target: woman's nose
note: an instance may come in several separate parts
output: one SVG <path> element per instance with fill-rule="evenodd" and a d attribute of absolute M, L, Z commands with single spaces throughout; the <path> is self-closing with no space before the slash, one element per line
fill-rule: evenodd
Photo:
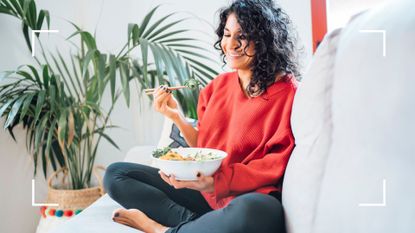
<path fill-rule="evenodd" d="M 234 38 L 231 38 L 229 41 L 229 48 L 232 49 L 236 49 L 240 47 L 240 44 L 238 40 Z"/>

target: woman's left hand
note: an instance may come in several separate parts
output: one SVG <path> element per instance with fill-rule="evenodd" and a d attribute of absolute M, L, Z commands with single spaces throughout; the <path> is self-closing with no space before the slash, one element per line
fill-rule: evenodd
<path fill-rule="evenodd" d="M 162 171 L 158 171 L 162 179 L 167 183 L 177 189 L 186 188 L 187 188 L 203 192 L 206 192 L 210 193 L 214 192 L 214 178 L 211 176 L 204 176 L 203 174 L 199 173 L 198 174 L 198 180 L 196 181 L 184 181 L 176 180 L 174 176 L 173 175 L 169 176 L 168 176 L 164 173 Z"/>

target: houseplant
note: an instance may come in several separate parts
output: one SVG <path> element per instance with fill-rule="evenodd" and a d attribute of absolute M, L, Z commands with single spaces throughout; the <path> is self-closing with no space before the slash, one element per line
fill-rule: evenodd
<path fill-rule="evenodd" d="M 32 153 L 35 167 L 41 162 L 44 175 L 46 176 L 49 163 L 55 171 L 62 167 L 68 176 L 68 189 L 82 189 L 91 187 L 91 177 L 98 146 L 103 138 L 115 146 L 115 142 L 105 132 L 106 128 L 113 127 L 109 122 L 109 118 L 118 98 L 122 95 L 128 105 L 130 101 L 130 81 L 137 80 L 141 85 L 141 89 L 155 86 L 161 83 L 181 84 L 191 77 L 205 83 L 218 73 L 202 62 L 210 58 L 203 54 L 203 48 L 192 41 L 198 41 L 182 35 L 188 30 L 175 30 L 182 20 L 167 23 L 172 13 L 154 22 L 153 18 L 158 6 L 148 13 L 140 24 L 129 24 L 127 43 L 117 54 L 108 54 L 101 52 L 97 45 L 95 36 L 74 24 L 74 33 L 68 37 L 68 43 L 74 43 L 75 53 L 64 54 L 59 51 L 53 52 L 43 48 L 41 35 L 35 34 L 41 50 L 36 52 L 41 56 L 34 57 L 36 65 L 25 65 L 12 72 L 4 72 L 2 78 L 5 82 L 0 85 L 0 116 L 6 119 L 4 126 L 13 137 L 13 128 L 21 123 L 27 131 L 27 149 Z M 23 34 L 30 50 L 30 30 L 40 30 L 46 20 L 48 28 L 51 21 L 47 10 L 37 11 L 35 0 L 0 0 L 0 12 L 16 17 L 22 22 Z M 178 98 L 184 100 L 183 110 L 190 116 L 195 116 L 195 110 L 197 91 L 176 92 Z M 108 90 L 111 96 L 109 109 L 102 109 L 103 96 Z M 133 56 L 136 52 L 140 55 L 140 59 Z M 75 40 L 80 41 L 78 46 Z"/>

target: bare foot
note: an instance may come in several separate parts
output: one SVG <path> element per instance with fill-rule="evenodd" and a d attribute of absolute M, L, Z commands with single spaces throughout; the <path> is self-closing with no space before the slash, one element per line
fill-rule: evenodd
<path fill-rule="evenodd" d="M 128 209 L 128 210 L 119 208 L 121 209 L 119 209 L 115 210 L 113 214 L 113 220 L 118 223 L 129 226 L 136 229 L 143 231 L 147 233 L 165 233 L 168 229 L 168 227 L 166 227 L 158 223 L 151 219 L 146 215 L 144 213 L 137 209 Z"/>

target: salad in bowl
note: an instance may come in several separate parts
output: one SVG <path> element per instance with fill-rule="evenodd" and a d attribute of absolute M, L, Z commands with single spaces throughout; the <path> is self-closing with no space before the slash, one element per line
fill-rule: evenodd
<path fill-rule="evenodd" d="M 212 176 L 220 166 L 222 161 L 228 154 L 224 151 L 215 149 L 191 147 L 187 148 L 171 148 L 167 147 L 162 149 L 158 149 L 153 152 L 153 158 L 155 166 L 159 168 L 164 173 L 167 175 L 174 175 L 177 180 L 197 180 L 197 175 L 200 171 L 204 176 Z"/>

